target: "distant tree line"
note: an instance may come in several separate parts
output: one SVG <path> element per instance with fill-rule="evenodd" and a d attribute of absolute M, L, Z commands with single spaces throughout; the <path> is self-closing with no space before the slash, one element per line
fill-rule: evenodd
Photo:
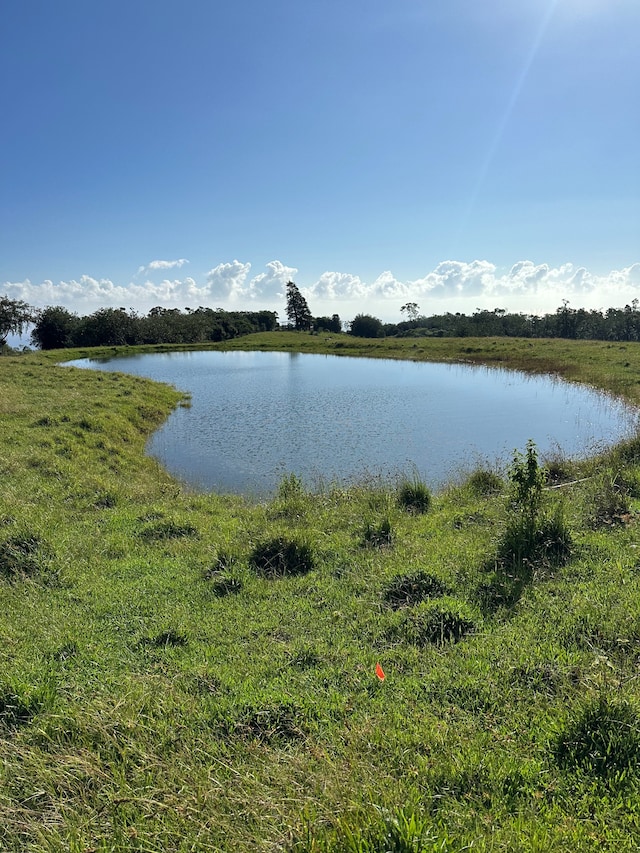
<path fill-rule="evenodd" d="M 51 306 L 38 310 L 24 302 L 0 296 L 0 348 L 5 345 L 8 334 L 19 334 L 32 325 L 31 343 L 42 350 L 59 348 L 174 343 L 193 344 L 225 340 L 254 332 L 273 331 L 279 328 L 277 313 L 272 311 L 231 311 L 201 307 L 183 309 L 154 307 L 145 315 L 123 308 L 103 308 L 87 316 L 80 316 L 61 306 Z M 384 323 L 373 315 L 361 313 L 344 326 L 351 335 L 369 338 L 394 337 L 503 337 L 593 339 L 616 341 L 640 341 L 640 312 L 638 300 L 621 309 L 611 308 L 604 310 L 572 309 L 567 300 L 553 313 L 541 316 L 519 313 L 508 313 L 505 309 L 477 310 L 471 315 L 450 312 L 429 316 L 421 315 L 417 303 L 408 303 L 399 310 L 406 318 L 396 324 Z M 339 315 L 313 317 L 306 301 L 294 283 L 290 281 L 287 285 L 287 308 L 288 328 L 310 333 L 325 332 L 339 333 L 344 329 Z"/>
<path fill-rule="evenodd" d="M 42 350 L 82 346 L 86 347 L 168 343 L 200 343 L 225 340 L 254 332 L 272 331 L 278 327 L 277 313 L 270 311 L 247 312 L 243 311 L 232 312 L 201 307 L 194 310 L 187 308 L 183 310 L 154 307 L 144 316 L 124 308 L 103 308 L 88 316 L 79 316 L 60 306 L 50 306 L 36 313 L 31 338 L 33 344 Z"/>
<path fill-rule="evenodd" d="M 621 309 L 610 308 L 603 311 L 571 308 L 566 300 L 554 313 L 541 316 L 518 313 L 508 313 L 505 309 L 483 310 L 479 309 L 470 315 L 459 313 L 448 313 L 426 317 L 419 315 L 409 319 L 396 324 L 385 324 L 383 328 L 384 334 L 392 336 L 487 337 L 562 338 L 575 339 L 590 339 L 620 341 L 640 341 L 640 312 L 637 298 Z"/>

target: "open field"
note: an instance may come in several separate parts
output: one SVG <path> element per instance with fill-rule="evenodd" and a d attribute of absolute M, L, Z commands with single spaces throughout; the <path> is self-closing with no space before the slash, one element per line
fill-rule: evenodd
<path fill-rule="evenodd" d="M 40 853 L 130 851 L 286 851 L 290 853 L 417 853 L 421 851 L 638 851 L 640 847 L 640 538 L 640 441 L 633 440 L 600 458 L 576 464 L 549 458 L 517 494 L 517 476 L 485 469 L 411 509 L 395 484 L 367 483 L 310 494 L 291 476 L 271 501 L 254 505 L 238 497 L 190 494 L 142 453 L 147 436 L 182 399 L 178 392 L 136 377 L 60 368 L 55 361 L 87 354 L 70 350 L 0 358 L 0 850 Z M 225 347 L 280 349 L 398 358 L 469 361 L 556 373 L 640 402 L 640 344 L 499 339 L 360 340 L 344 336 L 273 333 L 232 340 Z M 528 477 L 523 456 L 515 472 Z"/>

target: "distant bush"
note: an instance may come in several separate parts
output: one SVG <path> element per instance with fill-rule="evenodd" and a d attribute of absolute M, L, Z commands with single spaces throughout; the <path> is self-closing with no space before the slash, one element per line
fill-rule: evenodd
<path fill-rule="evenodd" d="M 384 329 L 382 322 L 377 318 L 367 314 L 358 314 L 351 323 L 350 330 L 350 334 L 354 336 L 366 338 L 380 338 L 385 336 Z"/>
<path fill-rule="evenodd" d="M 311 548 L 308 544 L 281 538 L 274 538 L 255 547 L 249 559 L 249 565 L 256 573 L 264 577 L 272 578 L 304 574 L 312 570 L 315 566 L 314 556 Z"/>

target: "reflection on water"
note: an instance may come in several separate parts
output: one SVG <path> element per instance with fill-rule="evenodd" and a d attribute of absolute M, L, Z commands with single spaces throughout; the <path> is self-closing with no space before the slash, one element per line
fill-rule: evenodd
<path fill-rule="evenodd" d="M 178 352 L 121 357 L 101 362 L 84 360 L 71 363 L 100 370 L 118 370 L 166 382 L 192 394 L 192 407 L 177 409 L 149 441 L 148 449 L 172 474 L 199 489 L 260 495 L 272 492 L 285 474 L 294 472 L 310 485 L 336 480 L 346 481 L 372 475 L 385 477 L 418 473 L 434 488 L 481 461 L 503 459 L 533 438 L 542 454 L 557 450 L 567 455 L 584 455 L 604 445 L 614 444 L 635 429 L 637 413 L 601 393 L 549 377 L 531 376 L 519 372 L 468 366 L 291 353 L 235 352 Z"/>

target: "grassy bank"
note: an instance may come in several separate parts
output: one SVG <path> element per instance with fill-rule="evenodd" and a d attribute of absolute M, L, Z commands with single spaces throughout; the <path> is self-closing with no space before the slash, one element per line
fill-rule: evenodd
<path fill-rule="evenodd" d="M 143 454 L 145 439 L 181 399 L 176 391 L 134 377 L 58 368 L 54 361 L 82 354 L 67 352 L 0 358 L 0 638 L 0 849 L 10 851 L 359 851 L 636 850 L 640 824 L 640 570 L 637 528 L 640 450 L 635 442 L 580 465 L 549 459 L 544 484 L 562 486 L 537 493 L 535 476 L 518 503 L 516 483 L 484 470 L 412 509 L 394 486 L 329 487 L 312 496 L 290 477 L 270 503 L 250 504 L 237 497 L 190 494 Z M 400 358 L 471 361 L 555 372 L 639 401 L 640 346 L 588 342 L 449 339 L 382 341 L 279 333 L 235 340 L 226 345 Z"/>

